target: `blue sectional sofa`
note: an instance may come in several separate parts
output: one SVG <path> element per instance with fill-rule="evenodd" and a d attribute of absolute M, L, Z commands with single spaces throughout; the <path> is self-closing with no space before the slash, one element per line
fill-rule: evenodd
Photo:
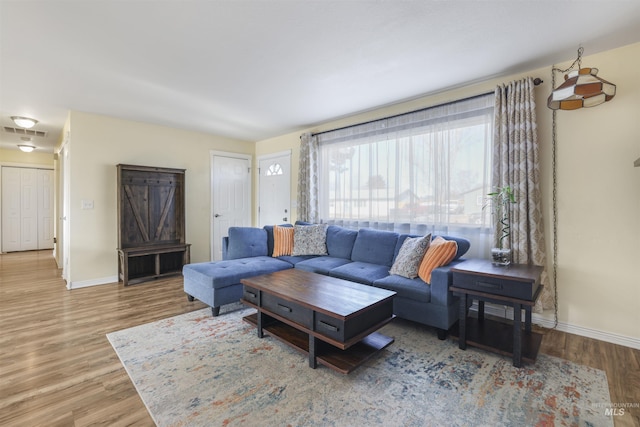
<path fill-rule="evenodd" d="M 230 227 L 228 237 L 223 238 L 223 261 L 186 264 L 183 269 L 184 289 L 190 301 L 196 298 L 212 307 L 212 315 L 218 316 L 220 306 L 238 301 L 242 295 L 241 279 L 291 268 L 296 268 L 390 290 L 397 292 L 393 305 L 394 314 L 399 317 L 437 328 L 439 338 L 444 339 L 449 328 L 458 320 L 458 301 L 449 290 L 452 278 L 451 267 L 461 262 L 460 257 L 469 250 L 470 243 L 466 239 L 448 236 L 441 236 L 448 240 L 456 240 L 458 249 L 455 258 L 450 264 L 433 270 L 431 284 L 427 284 L 419 278 L 411 279 L 388 273 L 405 239 L 412 236 L 395 232 L 369 229 L 353 230 L 330 224 L 326 229 L 326 243 L 327 255 L 287 256 L 273 258 L 273 225 L 262 228 L 246 227 Z"/>

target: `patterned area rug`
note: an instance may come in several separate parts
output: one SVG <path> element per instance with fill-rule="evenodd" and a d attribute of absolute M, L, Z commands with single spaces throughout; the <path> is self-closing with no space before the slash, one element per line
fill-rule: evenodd
<path fill-rule="evenodd" d="M 535 364 L 514 369 L 510 359 L 470 347 L 465 351 L 459 350 L 454 340 L 439 341 L 432 330 L 397 319 L 383 328 L 381 332 L 395 338 L 395 342 L 367 363 L 348 375 L 339 374 L 321 365 L 315 370 L 309 368 L 306 357 L 270 337 L 258 339 L 254 329 L 241 318 L 255 310 L 237 308 L 216 318 L 206 309 L 113 333 L 107 335 L 157 425 L 162 426 L 303 426 L 307 425 L 326 426 L 486 426 L 613 426 L 612 419 L 604 414 L 601 404 L 611 402 L 605 372 L 541 354 Z"/>

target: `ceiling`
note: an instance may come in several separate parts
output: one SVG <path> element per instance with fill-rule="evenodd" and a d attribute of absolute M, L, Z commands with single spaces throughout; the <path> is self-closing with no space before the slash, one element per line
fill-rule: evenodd
<path fill-rule="evenodd" d="M 4 126 L 13 126 L 10 115 L 28 116 L 40 120 L 34 129 L 47 133 L 47 137 L 32 137 L 37 150 L 51 152 L 70 110 L 88 112 L 253 141 L 280 135 L 351 114 L 486 79 L 530 70 L 575 59 L 578 46 L 584 46 L 585 56 L 640 41 L 640 0 L 567 1 L 563 0 L 511 1 L 312 0 L 210 1 L 147 0 L 131 1 L 74 0 L 0 1 L 0 148 L 16 149 L 21 136 L 4 132 Z"/>

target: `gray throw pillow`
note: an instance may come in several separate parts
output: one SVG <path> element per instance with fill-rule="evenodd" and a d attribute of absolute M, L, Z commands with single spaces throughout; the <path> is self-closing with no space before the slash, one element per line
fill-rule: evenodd
<path fill-rule="evenodd" d="M 400 249 L 398 254 L 389 272 L 391 274 L 399 275 L 411 279 L 418 277 L 418 273 L 421 262 L 431 242 L 431 234 L 422 237 L 406 238 Z"/>
<path fill-rule="evenodd" d="M 318 224 L 316 225 L 294 225 L 294 245 L 292 253 L 292 256 L 315 255 L 327 255 L 326 234 L 327 224 Z"/>

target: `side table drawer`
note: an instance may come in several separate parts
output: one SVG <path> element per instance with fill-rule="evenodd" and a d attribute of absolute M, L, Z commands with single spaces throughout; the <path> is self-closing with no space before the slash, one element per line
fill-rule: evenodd
<path fill-rule="evenodd" d="M 310 329 L 312 325 L 311 324 L 313 317 L 313 311 L 310 309 L 267 293 L 262 293 L 262 305 L 261 307 L 273 313 Z"/>
<path fill-rule="evenodd" d="M 531 282 L 526 282 L 504 278 L 491 277 L 474 274 L 461 273 L 454 270 L 453 275 L 453 282 L 454 286 L 461 288 L 498 295 L 511 297 L 526 300 L 532 300 L 539 285 L 539 281 Z"/>

